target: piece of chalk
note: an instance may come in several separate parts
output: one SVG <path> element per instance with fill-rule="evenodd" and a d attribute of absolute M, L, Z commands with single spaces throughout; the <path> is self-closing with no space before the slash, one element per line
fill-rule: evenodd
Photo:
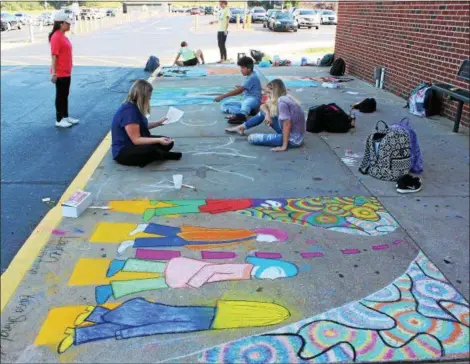
<path fill-rule="evenodd" d="M 236 253 L 232 252 L 212 251 L 202 251 L 201 254 L 202 259 L 231 259 L 236 257 Z"/>
<path fill-rule="evenodd" d="M 349 255 L 352 254 L 359 254 L 360 252 L 360 250 L 358 249 L 344 249 L 342 250 L 341 250 L 343 254 Z"/>
<path fill-rule="evenodd" d="M 259 258 L 274 259 L 282 258 L 282 256 L 280 253 L 262 252 L 257 252 L 256 251 L 255 256 Z"/>
<path fill-rule="evenodd" d="M 323 253 L 319 252 L 302 252 L 300 254 L 302 258 L 308 258 L 323 257 L 324 255 Z"/>

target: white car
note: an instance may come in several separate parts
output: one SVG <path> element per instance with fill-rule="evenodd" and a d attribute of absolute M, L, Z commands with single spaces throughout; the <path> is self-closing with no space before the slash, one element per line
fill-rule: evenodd
<path fill-rule="evenodd" d="M 321 24 L 337 24 L 337 16 L 335 12 L 330 10 L 323 10 L 321 13 L 321 18 L 320 20 Z"/>
<path fill-rule="evenodd" d="M 297 21 L 299 30 L 302 27 L 306 27 L 310 29 L 314 26 L 317 30 L 318 29 L 321 22 L 321 16 L 319 12 L 311 9 L 296 9 L 293 14 L 295 20 Z"/>

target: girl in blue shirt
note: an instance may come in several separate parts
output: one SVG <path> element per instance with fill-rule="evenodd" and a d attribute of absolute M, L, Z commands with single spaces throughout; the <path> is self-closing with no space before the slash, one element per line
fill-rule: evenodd
<path fill-rule="evenodd" d="M 174 145 L 174 141 L 168 137 L 151 135 L 149 130 L 162 125 L 166 120 L 166 118 L 149 123 L 146 115 L 150 115 L 150 100 L 153 89 L 152 85 L 146 80 L 137 80 L 133 84 L 125 101 L 116 112 L 112 122 L 112 151 L 113 159 L 120 164 L 131 166 L 138 166 L 143 167 L 154 161 L 161 160 L 178 160 L 182 158 L 182 153 L 170 152 Z"/>

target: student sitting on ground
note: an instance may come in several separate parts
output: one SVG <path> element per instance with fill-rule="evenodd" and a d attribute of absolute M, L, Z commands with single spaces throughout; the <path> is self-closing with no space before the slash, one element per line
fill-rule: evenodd
<path fill-rule="evenodd" d="M 149 130 L 162 125 L 166 120 L 166 118 L 153 122 L 149 122 L 147 118 L 150 114 L 150 101 L 153 88 L 151 84 L 145 80 L 137 80 L 133 84 L 125 101 L 116 112 L 112 122 L 112 151 L 113 159 L 120 164 L 130 166 L 138 166 L 143 167 L 154 161 L 161 160 L 178 160 L 182 157 L 181 153 L 170 152 L 174 145 L 173 140 L 167 137 L 151 135 Z"/>
<path fill-rule="evenodd" d="M 237 133 L 244 135 L 245 130 L 249 129 L 261 124 L 264 121 L 275 130 L 276 133 L 264 134 L 253 134 L 249 135 L 248 140 L 251 144 L 270 146 L 274 147 L 271 151 L 285 151 L 289 148 L 299 147 L 303 144 L 304 136 L 306 129 L 306 121 L 304 112 L 297 101 L 287 94 L 286 88 L 281 79 L 275 79 L 267 84 L 266 89 L 268 96 L 267 102 L 261 106 L 261 112 L 241 125 L 224 129 L 230 133 Z"/>
<path fill-rule="evenodd" d="M 181 66 L 195 66 L 200 63 L 201 64 L 205 64 L 204 57 L 202 51 L 198 49 L 196 52 L 189 48 L 187 43 L 188 42 L 184 41 L 181 43 L 181 47 L 178 53 L 174 62 L 174 65 Z M 183 57 L 183 61 L 178 61 L 181 55 Z"/>
<path fill-rule="evenodd" d="M 247 118 L 250 114 L 254 114 L 258 112 L 261 102 L 261 84 L 257 74 L 254 70 L 254 63 L 252 58 L 244 56 L 238 62 L 238 66 L 240 66 L 241 73 L 245 76 L 247 76 L 242 86 L 238 86 L 233 90 L 225 94 L 216 97 L 214 101 L 219 102 L 224 99 L 229 97 L 238 95 L 242 93 L 244 94 L 243 98 L 241 102 L 233 101 L 227 101 L 221 104 L 221 111 L 231 115 L 227 116 L 229 124 L 240 124 L 247 120 Z"/>

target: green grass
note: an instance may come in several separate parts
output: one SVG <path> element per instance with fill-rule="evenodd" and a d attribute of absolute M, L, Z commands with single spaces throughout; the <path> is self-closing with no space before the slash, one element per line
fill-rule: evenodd
<path fill-rule="evenodd" d="M 315 48 L 311 48 L 305 49 L 303 53 L 311 53 L 309 54 L 316 53 L 334 53 L 334 47 L 317 47 Z"/>

